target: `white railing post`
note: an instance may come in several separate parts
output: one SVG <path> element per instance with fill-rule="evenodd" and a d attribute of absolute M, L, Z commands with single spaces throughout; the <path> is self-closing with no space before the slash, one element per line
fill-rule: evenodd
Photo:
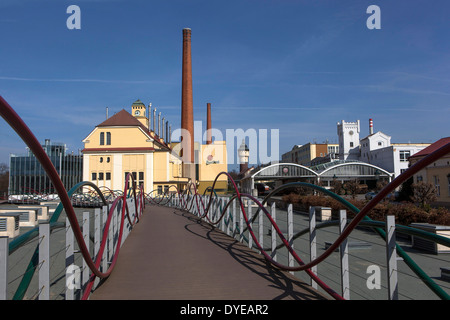
<path fill-rule="evenodd" d="M 251 250 L 253 246 L 253 239 L 251 235 L 250 231 L 252 227 L 252 221 L 251 223 L 252 217 L 252 207 L 250 199 L 249 199 L 247 203 L 247 218 L 249 222 L 248 231 L 248 246 Z"/>
<path fill-rule="evenodd" d="M 82 226 L 83 238 L 88 252 L 90 252 L 90 221 L 89 212 L 83 212 L 83 222 Z M 83 259 L 82 280 L 82 288 L 84 289 L 87 285 L 89 280 L 90 274 L 90 270 L 86 261 Z"/>
<path fill-rule="evenodd" d="M 39 273 L 39 281 L 38 279 L 39 287 L 39 300 L 49 300 L 50 296 L 49 297 L 50 292 L 49 288 L 50 282 L 50 260 L 49 262 L 50 254 L 50 223 L 46 221 L 39 224 L 39 261 L 38 265 Z"/>
<path fill-rule="evenodd" d="M 239 202 L 238 204 L 240 215 L 239 230 L 240 236 L 239 241 L 242 242 L 244 241 L 244 235 L 243 231 L 244 227 L 244 219 L 242 210 L 243 206 L 243 204 L 241 208 L 241 206 Z"/>
<path fill-rule="evenodd" d="M 236 234 L 237 224 L 237 218 L 236 209 L 237 197 L 234 201 L 233 199 L 232 210 L 232 232 L 234 238 Z"/>
<path fill-rule="evenodd" d="M 271 225 L 271 239 L 272 251 L 271 256 L 274 261 L 277 261 L 277 255 L 276 251 L 277 243 L 277 232 L 274 226 L 275 225 Z M 271 216 L 274 222 L 276 223 L 276 204 L 274 201 L 271 206 Z"/>
<path fill-rule="evenodd" d="M 261 248 L 264 248 L 264 213 L 262 209 L 259 210 L 258 223 L 258 227 L 259 241 Z M 262 255 L 262 252 L 261 253 Z"/>
<path fill-rule="evenodd" d="M 348 237 L 341 243 L 340 248 L 341 274 L 341 286 L 342 296 L 347 300 L 351 299 L 350 298 L 349 273 L 348 252 Z M 339 221 L 339 229 L 341 235 L 346 227 L 347 219 L 346 210 L 340 210 L 339 213 L 340 218 Z"/>
<path fill-rule="evenodd" d="M 287 216 L 288 238 L 288 242 L 291 248 L 294 249 L 293 236 L 294 232 L 293 231 L 293 206 L 294 205 L 290 204 L 288 205 Z M 294 258 L 293 256 L 289 251 L 288 256 L 288 263 L 289 267 L 294 267 Z M 294 274 L 293 270 L 289 273 Z"/>
<path fill-rule="evenodd" d="M 317 256 L 316 241 L 316 222 L 315 207 L 311 206 L 309 209 L 309 217 L 310 239 L 310 261 L 311 261 L 315 260 Z M 313 280 L 311 278 L 311 286 L 315 289 L 319 288 L 318 287 L 317 283 Z M 317 275 L 317 265 L 310 268 L 311 272 Z"/>
<path fill-rule="evenodd" d="M 1 236 L 3 237 L 0 237 L 0 300 L 6 300 L 7 298 L 7 290 L 8 276 L 7 278 L 8 273 L 8 269 L 9 249 L 9 237 L 5 236 Z"/>
<path fill-rule="evenodd" d="M 74 292 L 76 288 L 76 284 L 79 283 L 79 279 L 74 274 L 77 268 L 74 264 L 74 236 L 69 219 L 66 217 L 66 250 L 65 254 L 66 278 L 66 285 L 65 300 L 74 300 Z"/>
<path fill-rule="evenodd" d="M 102 272 L 106 272 L 107 268 L 108 247 L 108 241 L 106 241 L 105 246 L 103 251 L 102 260 Z M 108 208 L 107 206 L 103 206 L 102 209 L 102 216 L 103 214 L 102 223 L 102 234 L 101 232 L 102 240 L 104 235 L 106 225 L 108 212 Z"/>
<path fill-rule="evenodd" d="M 227 203 L 225 197 L 221 197 L 221 202 L 220 200 L 221 207 L 221 211 L 220 213 L 221 215 L 223 210 L 224 212 L 221 221 L 221 229 L 224 233 L 225 232 L 226 224 L 225 225 L 226 212 L 224 210 Z"/>
<path fill-rule="evenodd" d="M 398 288 L 397 265 L 396 243 L 395 228 L 395 216 L 389 214 L 386 218 L 386 246 L 387 260 L 388 282 L 388 286 L 389 300 L 398 300 Z"/>
<path fill-rule="evenodd" d="M 96 260 L 100 249 L 101 241 L 101 219 L 100 208 L 95 208 L 94 213 L 94 257 Z M 97 276 L 94 284 L 94 288 L 98 285 L 99 281 L 98 277 Z"/>
<path fill-rule="evenodd" d="M 115 212 L 111 212 L 112 215 L 108 231 L 108 240 L 107 261 L 108 263 L 112 261 L 113 252 L 113 248 L 114 244 L 113 241 L 114 233 L 114 217 L 116 214 Z M 122 201 L 127 201 L 125 200 L 127 199 L 123 200 L 123 199 L 117 204 L 122 204 Z M 120 205 L 117 207 L 121 207 L 121 205 Z"/>

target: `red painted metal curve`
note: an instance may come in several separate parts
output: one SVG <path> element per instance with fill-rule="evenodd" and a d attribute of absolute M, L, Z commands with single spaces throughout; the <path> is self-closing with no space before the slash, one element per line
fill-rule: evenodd
<path fill-rule="evenodd" d="M 117 260 L 120 249 L 120 245 L 118 245 L 113 257 L 110 267 L 104 272 L 99 271 L 99 266 L 106 243 L 107 235 L 113 212 L 113 210 L 109 211 L 108 217 L 100 248 L 100 254 L 98 254 L 95 264 L 92 259 L 85 243 L 81 229 L 77 220 L 73 206 L 65 188 L 55 168 L 39 142 L 28 127 L 8 103 L 0 95 L 0 114 L 4 119 L 23 140 L 33 153 L 47 174 L 53 185 L 66 212 L 67 217 L 71 225 L 75 237 L 83 257 L 93 274 L 91 278 L 96 277 L 105 278 L 109 276 L 113 269 Z M 126 199 L 126 193 L 130 176 L 128 174 L 126 182 L 126 186 L 123 197 L 123 202 L 121 224 L 118 242 L 120 244 L 123 233 L 123 228 L 125 216 L 127 216 L 131 226 L 138 221 L 138 217 L 142 212 L 142 207 L 140 212 L 137 211 L 136 191 L 134 179 L 131 175 L 133 186 L 136 214 L 134 221 L 131 221 L 129 215 L 124 213 L 128 210 Z M 93 283 L 93 279 L 89 285 L 89 290 L 85 290 L 83 298 L 87 298 Z M 143 189 L 139 196 L 143 198 Z M 116 203 L 121 198 L 117 198 L 115 202 Z M 112 209 L 116 209 L 114 205 Z"/>

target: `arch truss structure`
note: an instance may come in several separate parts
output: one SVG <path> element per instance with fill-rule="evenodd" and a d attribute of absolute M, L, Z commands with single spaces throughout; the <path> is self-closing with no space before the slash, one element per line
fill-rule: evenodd
<path fill-rule="evenodd" d="M 338 162 L 325 167 L 317 167 L 316 170 L 298 164 L 290 163 L 280 163 L 272 164 L 246 176 L 240 181 L 241 187 L 244 192 L 250 192 L 255 189 L 255 184 L 259 181 L 279 181 L 283 183 L 296 180 L 302 180 L 317 184 L 321 182 L 328 181 L 335 179 L 344 181 L 357 179 L 362 180 L 372 180 L 385 179 L 391 181 L 394 174 L 372 164 L 361 162 Z"/>

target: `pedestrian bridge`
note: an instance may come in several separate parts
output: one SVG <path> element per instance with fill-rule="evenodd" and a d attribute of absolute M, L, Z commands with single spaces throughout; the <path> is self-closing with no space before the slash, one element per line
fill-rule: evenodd
<path fill-rule="evenodd" d="M 163 195 L 154 197 L 135 184 L 132 174 L 127 175 L 126 189 L 107 198 L 97 186 L 89 182 L 83 182 L 66 191 L 56 171 L 37 140 L 25 125 L 6 108 L 1 114 L 21 136 L 39 161 L 57 190 L 59 202 L 50 216 L 13 239 L 0 236 L 0 299 L 40 299 L 92 300 L 115 299 L 191 300 L 267 300 L 286 299 L 307 300 L 334 299 L 338 300 L 387 299 L 449 299 L 449 256 L 450 240 L 436 228 L 432 231 L 422 226 L 403 226 L 395 223 L 394 217 L 388 216 L 385 221 L 374 221 L 369 218 L 371 210 L 391 192 L 415 173 L 450 152 L 450 144 L 445 145 L 412 166 L 385 187 L 361 209 L 327 189 L 305 182 L 293 182 L 278 187 L 263 199 L 240 192 L 232 178 L 225 171 L 217 176 L 227 175 L 233 192 L 225 195 L 217 195 L 213 184 L 208 192 L 199 195 L 194 184 L 182 191 L 173 186 Z M 310 207 L 306 211 L 272 200 L 278 193 L 299 187 L 306 188 L 331 198 L 340 203 L 341 209 L 334 213 L 321 206 Z M 88 188 L 97 195 L 95 201 L 103 205 L 99 208 L 75 208 L 80 190 Z M 8 219 L 18 222 L 23 207 L 6 217 L 1 227 L 8 228 Z"/>

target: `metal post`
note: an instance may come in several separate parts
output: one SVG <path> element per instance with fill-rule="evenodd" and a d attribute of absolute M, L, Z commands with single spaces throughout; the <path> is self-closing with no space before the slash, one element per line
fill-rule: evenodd
<path fill-rule="evenodd" d="M 222 214 L 222 212 L 224 209 L 226 205 L 226 201 L 224 197 L 221 197 L 220 200 L 220 205 L 222 205 L 218 207 L 222 210 L 220 210 L 220 214 Z M 225 231 L 226 225 L 225 223 L 226 213 L 223 214 L 221 221 L 221 229 L 224 233 Z"/>
<path fill-rule="evenodd" d="M 391 215 L 386 217 L 386 246 L 387 260 L 388 282 L 388 288 L 389 300 L 398 300 L 398 289 L 397 266 L 396 241 L 395 230 L 395 216 Z"/>
<path fill-rule="evenodd" d="M 272 252 L 271 256 L 275 262 L 276 260 L 277 262 L 277 255 L 276 251 L 277 241 L 277 234 L 274 225 L 272 225 L 271 228 L 271 238 Z M 274 222 L 276 223 L 276 204 L 274 201 L 271 206 L 271 216 Z"/>
<path fill-rule="evenodd" d="M 156 109 L 157 111 L 156 107 L 153 111 L 153 132 L 156 133 Z"/>
<path fill-rule="evenodd" d="M 226 223 L 226 231 L 227 235 L 230 235 L 232 232 L 232 223 L 234 223 L 230 217 L 230 206 L 228 206 L 227 210 L 224 216 L 224 222 L 226 218 L 227 225 Z M 229 203 L 230 199 L 228 199 L 224 205 L 227 205 Z"/>
<path fill-rule="evenodd" d="M 50 257 L 50 225 L 47 221 L 39 224 L 39 272 L 39 281 L 38 279 L 39 287 L 39 300 L 49 300 L 50 270 L 49 271 L 50 265 L 49 261 Z"/>
<path fill-rule="evenodd" d="M 348 237 L 341 243 L 340 248 L 341 272 L 341 282 L 342 296 L 347 300 L 351 299 L 350 298 L 349 273 L 348 252 Z M 347 221 L 346 210 L 340 210 L 339 213 L 340 217 L 339 224 L 340 234 L 342 234 L 346 226 Z"/>
<path fill-rule="evenodd" d="M 247 202 L 247 217 L 249 222 L 248 231 L 248 246 L 251 250 L 253 246 L 253 239 L 250 232 L 252 228 L 252 221 L 251 223 L 252 217 L 252 207 L 251 202 L 249 199 Z"/>
<path fill-rule="evenodd" d="M 6 300 L 7 298 L 7 290 L 8 276 L 7 278 L 8 270 L 9 247 L 9 239 L 6 235 L 6 237 L 1 236 L 3 237 L 0 237 L 0 300 Z"/>
<path fill-rule="evenodd" d="M 311 261 L 315 260 L 317 256 L 316 243 L 316 222 L 315 207 L 311 206 L 309 210 L 309 216 L 310 238 L 310 261 Z M 317 283 L 315 281 L 311 279 L 311 286 L 315 289 L 319 288 L 318 287 Z M 311 272 L 317 275 L 317 265 L 310 268 Z"/>
<path fill-rule="evenodd" d="M 76 268 L 74 264 L 74 238 L 73 231 L 71 227 L 70 222 L 68 218 L 66 218 L 66 251 L 65 255 L 66 275 L 66 285 L 65 300 L 74 300 L 74 292 L 76 288 L 76 284 L 78 280 L 74 275 Z"/>
<path fill-rule="evenodd" d="M 236 205 L 237 197 L 234 201 L 233 199 L 232 210 L 232 223 L 233 223 L 232 227 L 232 231 L 233 237 L 235 237 L 237 224 L 236 208 Z"/>
<path fill-rule="evenodd" d="M 293 206 L 294 205 L 290 204 L 288 205 L 287 216 L 288 238 L 288 242 L 291 248 L 294 249 L 293 236 Z M 293 267 L 294 265 L 294 258 L 292 254 L 288 252 L 288 263 L 289 267 Z M 294 274 L 292 271 L 289 273 Z"/>
<path fill-rule="evenodd" d="M 108 243 L 105 243 L 105 247 L 103 251 L 102 262 L 102 272 L 106 272 L 107 268 L 107 260 L 108 254 L 107 250 L 108 246 Z M 103 206 L 102 209 L 102 216 L 103 214 L 102 223 L 102 239 L 104 235 L 107 218 L 108 212 L 108 208 L 107 206 Z"/>
<path fill-rule="evenodd" d="M 83 212 L 83 225 L 82 229 L 83 233 L 83 237 L 88 253 L 90 249 L 90 247 L 89 249 L 90 241 L 89 237 L 90 227 L 90 221 L 89 212 Z M 90 271 L 90 270 L 87 263 L 83 258 L 82 280 L 82 287 L 85 288 L 89 281 Z"/>
<path fill-rule="evenodd" d="M 240 214 L 239 229 L 240 236 L 239 239 L 240 242 L 243 242 L 244 238 L 243 230 L 244 220 L 243 215 L 242 208 L 239 202 L 238 205 Z"/>
<path fill-rule="evenodd" d="M 95 208 L 94 213 L 94 257 L 97 258 L 98 253 L 99 253 L 101 241 L 101 219 L 100 208 Z M 99 280 L 97 276 L 95 282 L 94 287 L 98 286 Z"/>
<path fill-rule="evenodd" d="M 263 246 L 264 240 L 264 213 L 262 209 L 259 210 L 258 223 L 258 227 L 259 241 L 261 248 L 264 248 L 264 244 Z"/>

